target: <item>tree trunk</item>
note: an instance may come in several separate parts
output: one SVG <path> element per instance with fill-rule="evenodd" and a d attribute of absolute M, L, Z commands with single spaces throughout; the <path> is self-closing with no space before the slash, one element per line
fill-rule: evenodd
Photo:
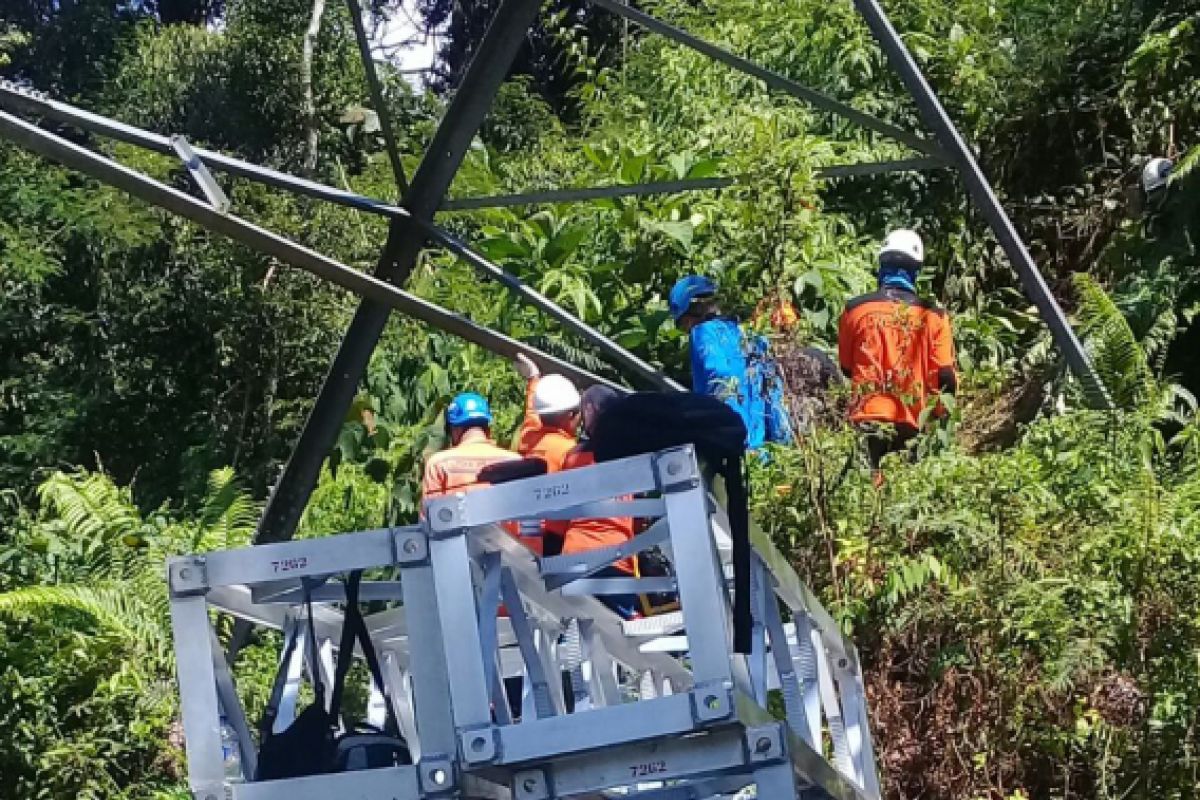
<path fill-rule="evenodd" d="M 304 90 L 304 113 L 306 129 L 306 144 L 303 171 L 305 175 L 311 175 L 316 169 L 319 129 L 313 87 L 313 59 L 316 42 L 325 8 L 325 0 L 313 0 L 309 24 L 304 36 L 301 69 L 301 74 Z"/>

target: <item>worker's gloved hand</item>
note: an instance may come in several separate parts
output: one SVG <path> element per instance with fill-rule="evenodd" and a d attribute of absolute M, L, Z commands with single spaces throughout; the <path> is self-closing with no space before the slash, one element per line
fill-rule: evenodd
<path fill-rule="evenodd" d="M 518 354 L 514 361 L 514 367 L 518 374 L 527 381 L 540 377 L 540 371 L 537 365 L 529 358 L 523 354 Z"/>

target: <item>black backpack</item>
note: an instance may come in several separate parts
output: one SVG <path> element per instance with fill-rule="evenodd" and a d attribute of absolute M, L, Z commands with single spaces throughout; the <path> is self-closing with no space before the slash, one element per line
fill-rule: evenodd
<path fill-rule="evenodd" d="M 747 431 L 741 416 L 717 398 L 691 393 L 664 393 L 643 392 L 630 394 L 612 402 L 599 416 L 592 439 L 597 461 L 603 462 L 690 444 L 695 447 L 698 457 L 724 478 L 728 497 L 728 513 L 731 529 L 735 591 L 734 614 L 734 650 L 739 653 L 751 652 L 752 626 L 750 596 L 750 553 L 748 499 L 743 461 Z"/>
<path fill-rule="evenodd" d="M 410 752 L 401 736 L 383 680 L 381 667 L 358 604 L 362 574 L 360 570 L 350 573 L 346 585 L 346 601 L 343 626 L 329 708 L 325 709 L 325 688 L 316 668 L 313 678 L 315 701 L 298 715 L 288 728 L 278 733 L 272 732 L 276 710 L 269 702 L 260 723 L 261 742 L 255 781 L 265 781 L 412 763 Z M 384 692 L 387 709 L 387 723 L 384 731 L 362 731 L 360 726 L 346 724 L 344 734 L 336 738 L 334 730 L 340 715 L 346 677 L 353 661 L 356 641 L 363 654 L 375 684 Z M 306 580 L 304 585 L 308 619 L 308 640 L 311 651 L 311 664 L 318 664 L 318 658 L 311 602 L 309 597 L 310 583 Z M 286 671 L 291 655 L 290 650 L 284 657 L 280 668 Z"/>

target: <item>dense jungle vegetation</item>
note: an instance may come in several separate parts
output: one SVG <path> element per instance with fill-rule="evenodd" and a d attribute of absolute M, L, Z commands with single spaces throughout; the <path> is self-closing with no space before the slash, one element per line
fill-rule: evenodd
<path fill-rule="evenodd" d="M 667 321 L 664 292 L 678 276 L 697 269 L 722 279 L 726 304 L 748 316 L 785 298 L 800 309 L 800 327 L 773 337 L 781 355 L 798 344 L 830 348 L 845 299 L 872 286 L 874 247 L 891 225 L 919 227 L 930 251 L 922 288 L 953 311 L 965 386 L 951 417 L 919 442 L 920 460 L 891 459 L 881 491 L 853 455 L 854 438 L 831 409 L 797 447 L 781 449 L 754 476 L 756 514 L 860 644 L 888 798 L 1191 798 L 1200 786 L 1200 429 L 1193 394 L 1200 386 L 1200 2 L 1189 0 L 889 0 L 886 8 L 969 139 L 1118 401 L 1116 412 L 1088 411 L 994 241 L 949 171 L 827 181 L 815 174 L 822 165 L 905 157 L 905 148 L 768 92 L 756 81 L 608 19 L 575 0 L 551 0 L 454 186 L 453 196 L 718 175 L 738 177 L 731 190 L 445 215 L 442 219 L 495 260 L 641 355 L 682 376 L 685 340 Z M 166 554 L 245 544 L 356 303 L 343 292 L 3 143 L 0 148 L 0 798 L 184 798 L 162 565 Z M 86 108 L 371 196 L 395 197 L 344 4 L 298 0 L 6 0 L 0 8 L 0 72 Z M 505 436 L 516 428 L 521 386 L 507 364 L 403 318 L 392 319 L 301 527 L 311 537 L 415 518 L 415 480 L 449 396 L 466 387 L 491 395 Z M 848 1 L 641 0 L 638 5 L 783 73 L 901 125 L 918 128 L 917 115 Z M 413 90 L 396 69 L 381 65 L 410 175 L 497 2 L 426 2 L 417 11 L 450 32 L 430 91 Z M 379 220 L 222 177 L 238 213 L 358 268 L 372 270 L 386 231 Z M 410 280 L 412 291 L 571 358 L 587 360 L 573 340 L 445 254 L 428 250 Z M 72 137 L 191 192 L 179 163 L 62 129 Z M 275 656 L 265 640 L 238 661 L 238 678 L 260 704 Z M 1137 187 L 1142 163 L 1160 154 L 1178 162 L 1166 196 L 1146 204 Z M 372 15 L 397 14 L 394 1 L 372 0 Z"/>

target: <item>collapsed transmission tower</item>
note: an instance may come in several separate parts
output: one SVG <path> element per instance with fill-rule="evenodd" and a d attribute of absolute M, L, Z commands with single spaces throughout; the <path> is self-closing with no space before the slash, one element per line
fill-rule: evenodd
<path fill-rule="evenodd" d="M 753 785 L 759 797 L 879 800 L 879 785 L 857 652 L 763 534 L 754 535 L 750 586 L 730 586 L 728 526 L 690 447 L 516 482 L 426 504 L 422 524 L 295 542 L 290 540 L 389 316 L 394 309 L 509 359 L 520 353 L 582 385 L 612 382 L 415 296 L 402 288 L 424 247 L 443 247 L 592 347 L 635 382 L 664 391 L 682 388 L 660 371 L 526 285 L 435 223 L 437 212 L 722 189 L 737 182 L 729 177 L 449 199 L 446 194 L 540 8 L 539 0 L 503 0 L 413 176 L 405 175 L 357 1 L 347 0 L 400 201 L 373 199 L 266 168 L 84 111 L 9 83 L 0 86 L 0 136 L 357 294 L 362 299 L 260 523 L 254 548 L 174 559 L 169 579 L 190 781 L 195 800 L 266 800 L 472 798 L 636 797 L 651 800 L 729 798 Z M 230 669 L 209 620 L 212 608 L 285 634 L 285 655 L 272 697 L 276 732 L 292 721 L 303 675 L 316 685 L 334 676 L 333 653 L 344 648 L 358 600 L 397 604 L 367 617 L 361 651 L 382 654 L 371 694 L 396 720 L 413 763 L 280 780 L 240 780 L 223 772 L 222 716 L 233 730 L 243 778 L 255 778 L 258 753 Z M 1090 402 L 1110 406 L 1104 386 L 979 166 L 877 1 L 852 0 L 912 97 L 932 137 L 917 135 L 791 80 L 617 0 L 591 0 L 597 7 L 756 78 L 782 93 L 905 145 L 915 154 L 897 161 L 824 167 L 819 173 L 830 178 L 941 168 L 956 168 Z M 371 276 L 236 216 L 213 170 L 387 218 L 390 232 Z M 657 521 L 625 545 L 580 555 L 536 559 L 500 528 L 501 523 L 628 515 Z M 180 191 L 45 130 L 17 114 L 47 119 L 179 158 L 205 199 Z M 678 610 L 624 623 L 595 599 L 606 594 L 672 593 Z M 663 578 L 597 578 L 595 572 L 653 547 L 666 553 L 673 569 Z M 730 611 L 734 591 L 751 594 L 754 646 L 749 654 L 732 653 Z M 344 583 L 335 578 L 372 569 L 390 571 L 399 579 Z M 785 720 L 768 713 L 770 691 L 781 690 Z M 505 690 L 514 679 L 522 689 L 516 702 Z"/>

